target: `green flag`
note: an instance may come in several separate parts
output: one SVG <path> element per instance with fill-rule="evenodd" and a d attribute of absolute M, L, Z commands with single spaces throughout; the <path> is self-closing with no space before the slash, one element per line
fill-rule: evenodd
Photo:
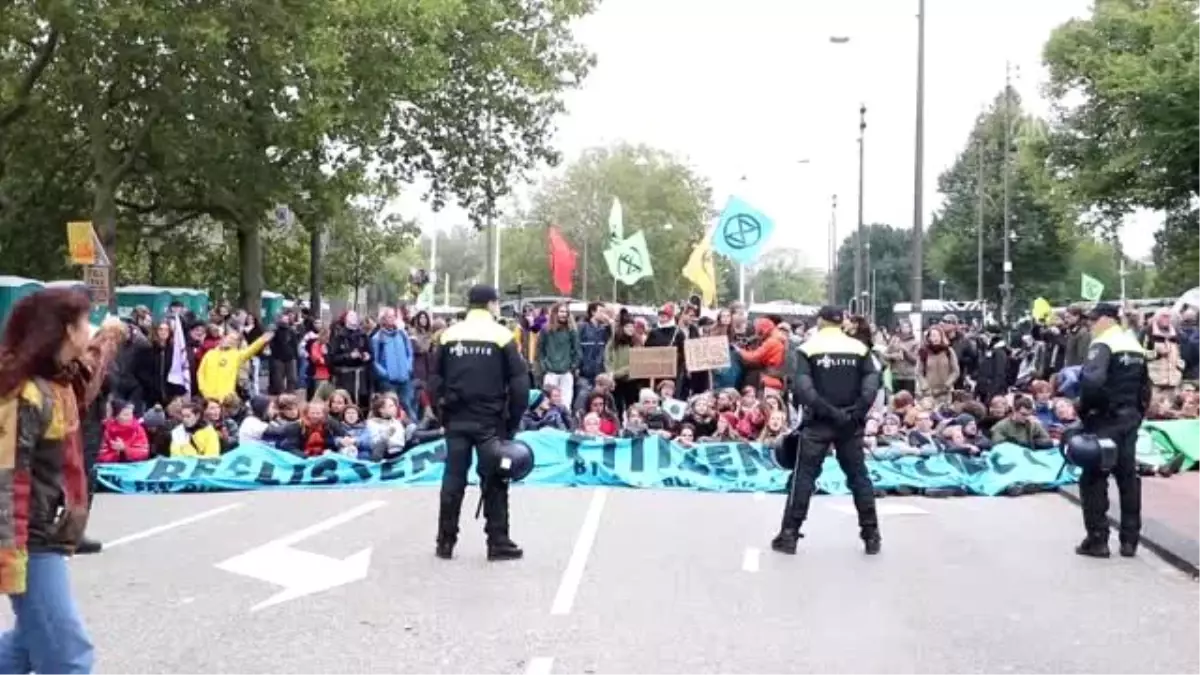
<path fill-rule="evenodd" d="M 605 260 L 611 272 L 616 279 L 627 285 L 631 285 L 643 278 L 653 276 L 649 253 L 646 244 L 644 233 L 640 231 L 607 249 L 604 253 Z"/>
<path fill-rule="evenodd" d="M 624 240 L 623 223 L 623 210 L 621 204 L 617 198 L 614 198 L 610 211 L 608 219 L 609 231 L 609 242 L 612 247 L 618 245 Z"/>
<path fill-rule="evenodd" d="M 1104 290 L 1104 284 L 1099 280 L 1086 274 L 1081 274 L 1081 299 L 1091 302 L 1099 302 Z"/>

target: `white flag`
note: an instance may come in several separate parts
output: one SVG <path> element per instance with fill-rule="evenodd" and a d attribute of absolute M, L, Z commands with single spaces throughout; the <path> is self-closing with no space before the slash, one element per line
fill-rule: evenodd
<path fill-rule="evenodd" d="M 624 240 L 623 227 L 623 214 L 622 207 L 618 199 L 614 197 L 608 220 L 610 235 L 610 246 L 618 244 Z"/>

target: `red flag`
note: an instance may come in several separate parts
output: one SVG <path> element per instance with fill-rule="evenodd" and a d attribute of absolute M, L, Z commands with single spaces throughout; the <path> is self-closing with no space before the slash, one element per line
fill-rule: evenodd
<path fill-rule="evenodd" d="M 548 230 L 548 240 L 549 266 L 554 284 L 560 293 L 567 295 L 571 293 L 573 282 L 573 275 L 576 263 L 576 254 L 556 227 L 551 226 Z"/>

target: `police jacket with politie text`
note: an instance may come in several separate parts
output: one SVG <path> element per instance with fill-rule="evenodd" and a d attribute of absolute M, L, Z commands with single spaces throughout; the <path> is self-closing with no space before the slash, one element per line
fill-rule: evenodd
<path fill-rule="evenodd" d="M 1145 354 L 1137 340 L 1118 325 L 1114 325 L 1093 339 L 1080 373 L 1081 417 L 1110 414 L 1118 411 L 1131 409 L 1144 412 L 1147 408 L 1151 392 Z"/>
<path fill-rule="evenodd" d="M 440 335 L 437 354 L 430 378 L 430 383 L 444 426 L 449 429 L 459 426 L 481 426 L 511 433 L 517 429 L 528 402 L 529 390 L 528 369 L 511 332 L 495 321 L 487 310 L 475 309 L 469 311 L 465 319 L 449 327 Z"/>
<path fill-rule="evenodd" d="M 838 326 L 829 326 L 820 329 L 800 347 L 792 393 L 798 402 L 806 408 L 807 419 L 841 424 L 863 421 L 874 402 L 880 385 L 879 372 L 866 346 L 860 341 L 848 336 Z"/>

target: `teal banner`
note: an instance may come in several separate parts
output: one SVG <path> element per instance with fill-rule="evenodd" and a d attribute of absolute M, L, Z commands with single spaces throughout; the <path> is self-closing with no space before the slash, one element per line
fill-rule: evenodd
<path fill-rule="evenodd" d="M 556 431 L 525 432 L 518 436 L 535 450 L 536 467 L 524 483 L 538 485 L 670 488 L 725 492 L 784 492 L 788 473 L 775 464 L 770 452 L 756 443 L 714 443 L 685 447 L 658 437 L 639 439 L 592 439 Z M 218 458 L 161 458 L 133 464 L 103 464 L 98 467 L 99 483 L 108 490 L 121 493 L 166 493 L 274 489 L 439 485 L 445 461 L 445 444 L 441 441 L 414 447 L 399 458 L 381 463 L 364 462 L 333 454 L 307 460 L 263 444 L 248 443 Z M 953 454 L 866 461 L 873 483 L 880 489 L 958 488 L 977 495 L 999 495 L 1014 484 L 1052 487 L 1075 482 L 1077 473 L 1056 450 L 1034 450 L 1005 443 L 976 459 Z M 845 477 L 833 457 L 825 459 L 817 484 L 820 491 L 830 494 L 848 494 Z"/>

